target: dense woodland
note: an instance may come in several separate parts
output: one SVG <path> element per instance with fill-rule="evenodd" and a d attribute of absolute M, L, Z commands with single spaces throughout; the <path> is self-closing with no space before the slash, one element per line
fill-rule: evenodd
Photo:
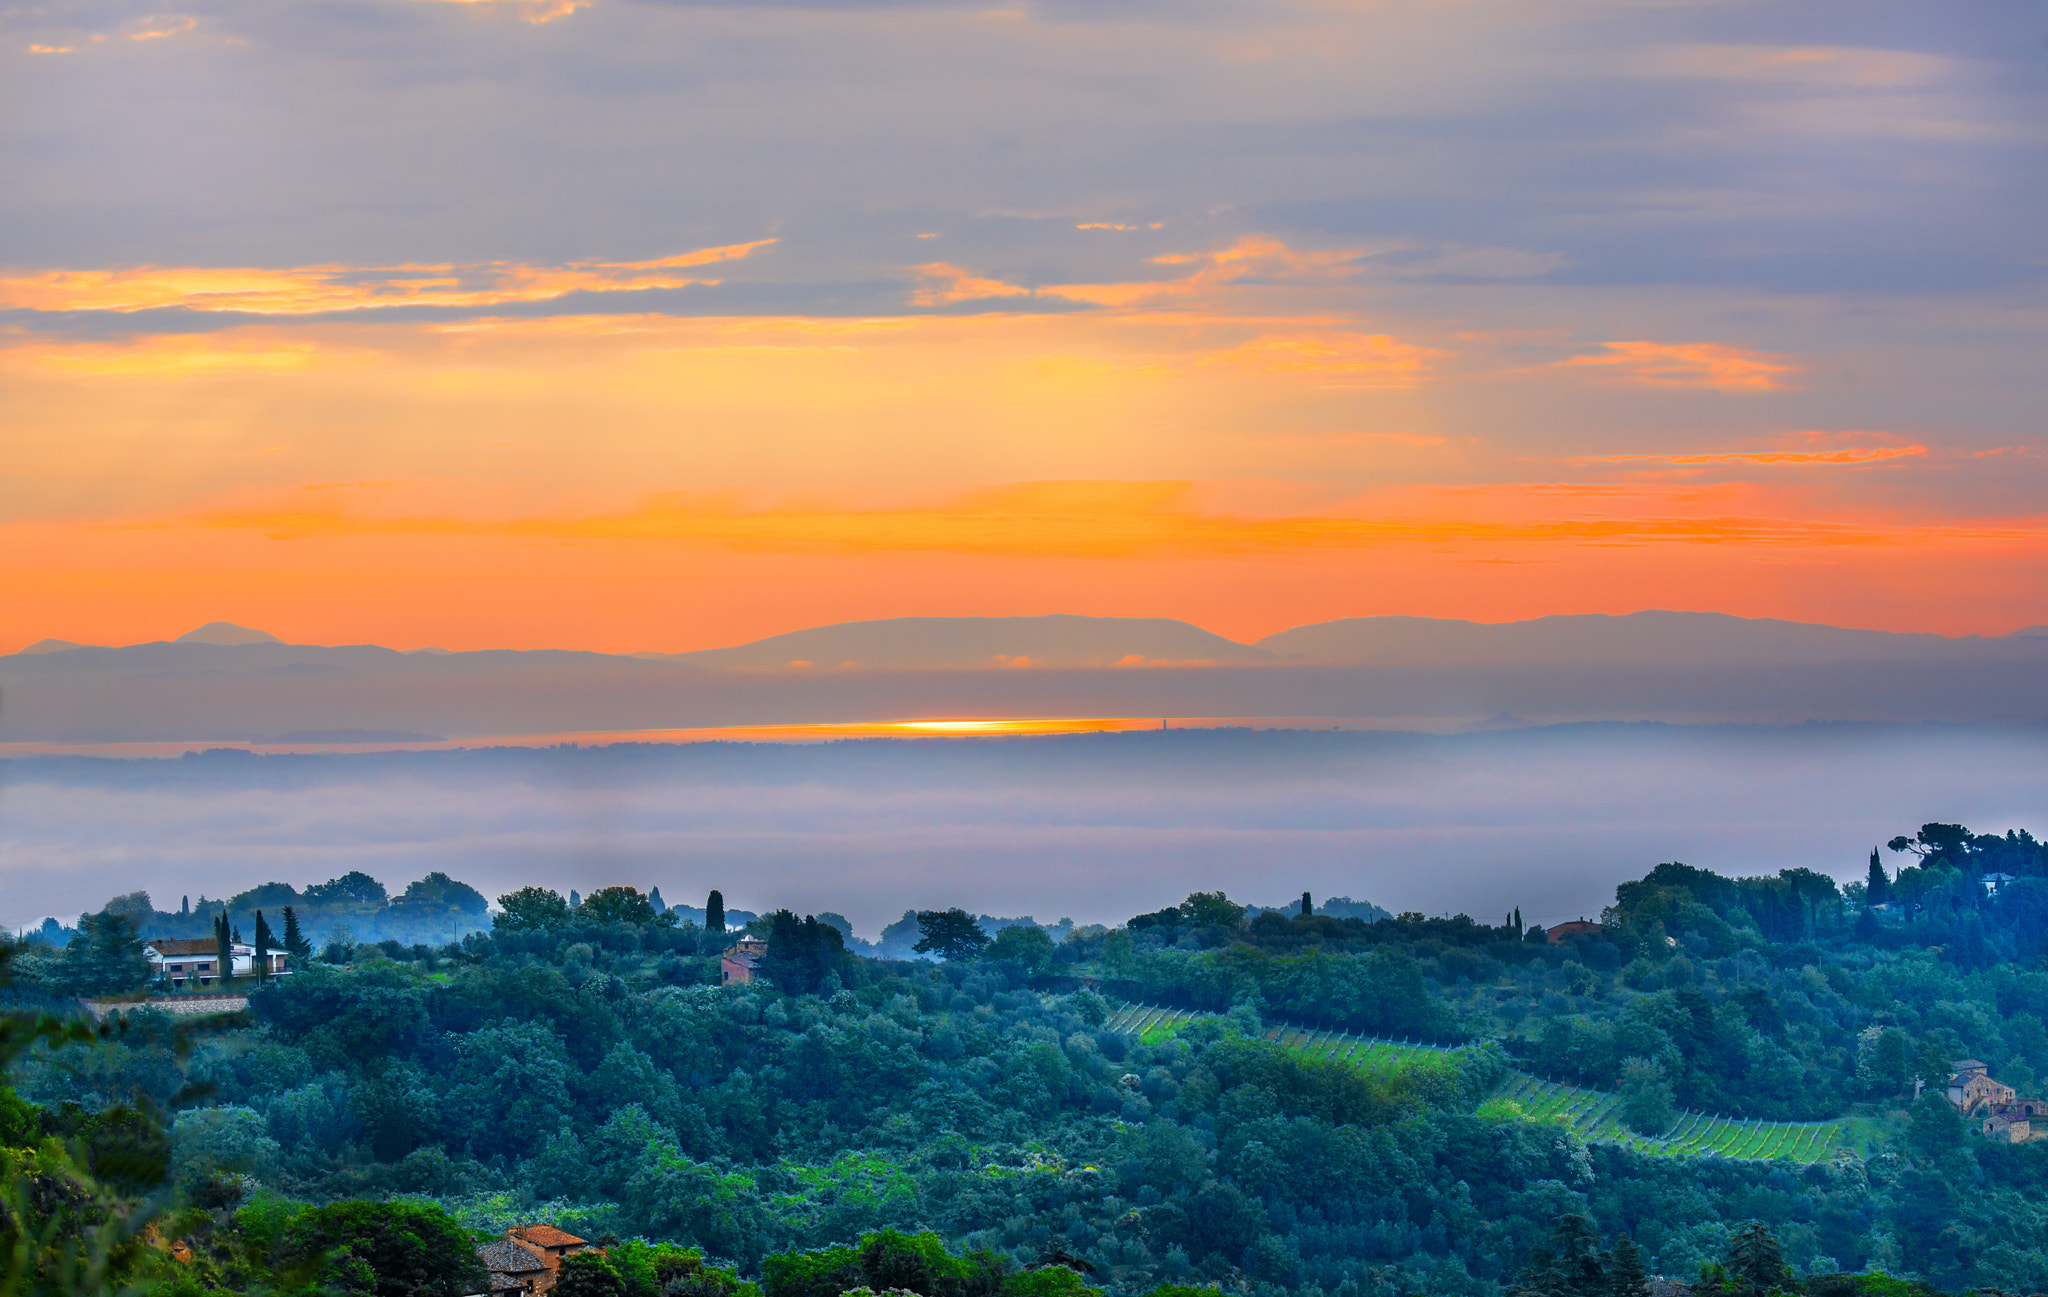
<path fill-rule="evenodd" d="M 2048 1079 L 2048 852 L 2028 835 L 1982 836 L 1938 823 L 1896 840 L 1846 889 L 1816 871 L 1737 880 L 1671 863 L 1619 888 L 1600 933 L 1554 945 L 1519 922 L 1247 910 L 1212 892 L 1111 928 L 985 922 L 956 910 L 915 913 L 912 959 L 858 953 L 839 924 L 787 911 L 747 919 L 771 951 L 756 985 L 719 987 L 716 953 L 730 938 L 625 886 L 571 899 L 537 887 L 500 897 L 489 928 L 450 942 L 357 942 L 330 927 L 292 975 L 253 986 L 247 1014 L 202 1021 L 139 1009 L 90 1030 L 71 996 L 143 988 L 141 903 L 130 897 L 82 920 L 64 943 L 8 947 L 8 1079 L 0 1123 L 10 1174 L 5 1219 L 17 1260 L 48 1277 L 68 1255 L 85 1267 L 50 1291 L 139 1275 L 155 1291 L 471 1293 L 468 1239 L 541 1218 L 611 1246 L 564 1293 L 827 1297 L 864 1287 L 954 1297 L 1218 1287 L 1251 1294 L 1637 1294 L 1648 1272 L 1731 1293 L 1896 1294 L 1911 1286 L 2027 1292 L 2048 1288 L 2048 1145 L 1985 1142 L 1940 1097 L 1913 1092 L 1970 1055 L 2028 1094 Z M 1860 1118 L 1861 1154 L 1814 1165 L 1645 1156 L 1479 1110 L 1511 1068 L 1622 1093 L 1631 1126 L 1654 1135 L 1687 1108 L 1769 1119 Z M 1302 1059 L 1258 1038 L 1275 1021 L 1492 1047 L 1377 1074 Z M 1113 1004 L 1129 1001 L 1211 1010 L 1215 1017 L 1153 1046 L 1104 1028 Z"/>

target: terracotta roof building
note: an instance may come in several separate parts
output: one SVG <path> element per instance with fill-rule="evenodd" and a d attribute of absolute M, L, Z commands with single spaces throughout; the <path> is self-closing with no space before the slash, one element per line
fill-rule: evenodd
<path fill-rule="evenodd" d="M 751 983 L 768 948 L 767 939 L 756 937 L 744 937 L 724 952 L 721 963 L 721 985 L 743 985 Z"/>
<path fill-rule="evenodd" d="M 588 1242 L 548 1223 L 508 1228 L 504 1237 L 489 1241 L 477 1249 L 479 1259 L 491 1276 L 489 1297 L 540 1297 L 554 1288 L 564 1257 L 589 1249 Z"/>
<path fill-rule="evenodd" d="M 1549 927 L 1546 931 L 1546 938 L 1549 943 L 1556 944 L 1573 937 L 1588 936 L 1598 936 L 1604 933 L 1604 925 L 1580 919 Z"/>

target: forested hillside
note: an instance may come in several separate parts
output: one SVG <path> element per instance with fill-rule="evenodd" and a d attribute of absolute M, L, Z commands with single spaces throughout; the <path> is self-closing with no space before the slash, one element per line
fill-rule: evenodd
<path fill-rule="evenodd" d="M 247 1013 L 207 1022 L 136 1008 L 93 1038 L 61 993 L 80 969 L 141 989 L 138 925 L 117 908 L 92 917 L 67 949 L 12 949 L 13 1099 L 4 1134 L 12 1165 L 58 1175 L 65 1139 L 79 1160 L 75 1214 L 157 1201 L 188 1262 L 142 1246 L 121 1265 L 160 1267 L 160 1284 L 290 1292 L 313 1279 L 341 1204 L 399 1201 L 459 1234 L 545 1219 L 613 1248 L 623 1292 L 765 1284 L 768 1297 L 827 1297 L 892 1272 L 892 1248 L 922 1255 L 923 1293 L 1055 1291 L 1076 1284 L 1136 1295 L 1170 1284 L 1345 1295 L 1584 1290 L 1556 1271 L 1560 1246 L 1684 1280 L 1741 1252 L 1744 1227 L 1759 1222 L 1798 1280 L 1872 1269 L 1954 1290 L 2048 1288 L 2048 1144 L 1985 1141 L 1938 1094 L 1957 1058 L 1976 1057 L 2025 1095 L 2048 1077 L 2048 858 L 2034 840 L 1928 825 L 1845 889 L 1815 871 L 1736 880 L 1670 863 L 1620 887 L 1598 930 L 1554 941 L 1515 918 L 1381 919 L 1246 910 L 1213 892 L 1108 928 L 986 927 L 956 910 L 918 913 L 924 959 L 854 955 L 837 926 L 784 911 L 752 922 L 770 950 L 752 986 L 718 986 L 719 936 L 623 887 L 577 900 L 534 888 L 500 898 L 491 932 L 444 945 L 332 941 L 289 976 L 252 986 Z M 1853 1135 L 1828 1156 L 1804 1162 L 1670 1155 L 1628 1145 L 1677 1130 L 1692 1117 L 1845 1123 Z M 1613 1094 L 1615 1142 L 1592 1141 L 1515 1096 L 1539 1081 Z M 1281 1026 L 1466 1048 L 1385 1054 L 1372 1067 Z M 1132 1031 L 1134 1004 L 1199 1011 L 1170 1033 Z M 55 1015 L 32 1046 L 25 1025 L 37 1009 Z"/>

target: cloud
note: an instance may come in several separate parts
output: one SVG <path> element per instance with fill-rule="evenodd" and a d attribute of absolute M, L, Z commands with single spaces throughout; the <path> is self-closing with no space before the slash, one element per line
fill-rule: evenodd
<path fill-rule="evenodd" d="M 1583 464 L 1658 463 L 1679 466 L 1735 465 L 1794 466 L 1854 466 L 1927 456 L 1927 447 L 1917 445 L 1856 447 L 1817 451 L 1769 450 L 1765 451 L 1627 454 L 1577 457 L 1567 462 Z"/>
<path fill-rule="evenodd" d="M 910 268 L 921 282 L 909 297 L 913 306 L 936 307 L 987 299 L 1029 297 L 1034 295 L 1031 289 L 988 278 L 946 263 L 930 263 Z"/>
<path fill-rule="evenodd" d="M 667 258 L 637 262 L 582 261 L 558 267 L 498 263 L 364 268 L 320 266 L 289 269 L 161 267 L 0 274 L 0 309 L 46 312 L 85 311 L 130 312 L 164 308 L 274 315 L 305 315 L 421 306 L 490 307 L 555 300 L 575 292 L 600 293 L 677 288 L 720 281 L 676 272 L 743 259 L 777 241 L 773 238 L 697 250 Z"/>
<path fill-rule="evenodd" d="M 134 41 L 153 41 L 167 39 L 194 31 L 199 27 L 199 19 L 189 15 L 165 15 L 142 20 L 140 29 L 127 32 L 127 38 Z"/>
<path fill-rule="evenodd" d="M 1662 343 L 1647 341 L 1605 342 L 1603 354 L 1577 356 L 1555 363 L 1554 369 L 1594 369 L 1609 381 L 1660 387 L 1707 388 L 1728 391 L 1766 391 L 1782 389 L 1781 376 L 1796 372 L 1796 367 L 1773 355 L 1714 343 Z"/>
<path fill-rule="evenodd" d="M 594 0 L 430 0 L 437 3 L 454 3 L 494 8 L 501 6 L 518 11 L 523 19 L 530 24 L 542 25 L 589 7 Z"/>

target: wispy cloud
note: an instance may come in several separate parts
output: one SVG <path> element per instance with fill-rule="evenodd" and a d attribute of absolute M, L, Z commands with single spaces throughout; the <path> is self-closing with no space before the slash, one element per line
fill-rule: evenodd
<path fill-rule="evenodd" d="M 552 267 L 499 263 L 361 268 L 321 266 L 286 269 L 158 267 L 0 274 L 0 308 L 47 312 L 80 311 L 130 312 L 162 308 L 275 315 L 299 315 L 423 306 L 488 307 L 553 300 L 578 292 L 598 293 L 677 288 L 719 281 L 681 272 L 741 259 L 777 242 L 767 239 L 702 249 L 666 258 L 637 262 L 583 261 Z"/>
<path fill-rule="evenodd" d="M 1571 357 L 1552 366 L 1559 369 L 1590 369 L 1609 381 L 1663 387 L 1717 389 L 1727 391 L 1768 391 L 1783 388 L 1782 377 L 1796 372 L 1796 367 L 1776 355 L 1713 343 L 1664 343 L 1649 341 L 1618 341 L 1605 343 L 1603 353 Z"/>
<path fill-rule="evenodd" d="M 1578 464 L 1662 464 L 1676 466 L 1706 466 L 1717 465 L 1856 466 L 1927 456 L 1927 446 L 1915 445 L 1873 446 L 1814 451 L 1779 450 L 1625 454 L 1576 457 L 1566 462 Z"/>
<path fill-rule="evenodd" d="M 910 267 L 920 282 L 910 295 L 912 305 L 923 307 L 947 306 L 966 301 L 1034 296 L 1031 289 L 984 276 L 949 264 L 936 262 Z"/>
<path fill-rule="evenodd" d="M 453 3 L 492 8 L 502 8 L 516 12 L 529 24 L 540 25 L 568 16 L 590 6 L 593 0 L 430 0 L 436 3 Z"/>

